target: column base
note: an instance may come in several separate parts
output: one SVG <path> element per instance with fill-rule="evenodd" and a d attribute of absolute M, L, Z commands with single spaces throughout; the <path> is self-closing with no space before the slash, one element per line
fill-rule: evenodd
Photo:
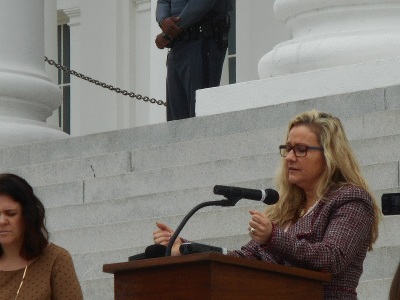
<path fill-rule="evenodd" d="M 32 143 L 51 140 L 58 139 L 68 138 L 70 136 L 58 128 L 54 127 L 42 122 L 24 119 L 1 117 L 0 120 L 0 147 L 5 147 Z"/>

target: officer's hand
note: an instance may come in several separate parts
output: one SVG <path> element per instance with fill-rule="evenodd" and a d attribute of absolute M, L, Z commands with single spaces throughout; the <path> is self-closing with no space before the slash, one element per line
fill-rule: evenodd
<path fill-rule="evenodd" d="M 157 35 L 155 41 L 156 45 L 159 49 L 163 49 L 167 46 L 170 41 L 164 38 L 162 34 L 162 33 Z"/>
<path fill-rule="evenodd" d="M 174 38 L 182 32 L 182 30 L 178 25 L 177 27 L 176 22 L 180 21 L 180 17 L 170 17 L 162 20 L 160 26 L 163 32 L 165 32 L 169 37 Z"/>

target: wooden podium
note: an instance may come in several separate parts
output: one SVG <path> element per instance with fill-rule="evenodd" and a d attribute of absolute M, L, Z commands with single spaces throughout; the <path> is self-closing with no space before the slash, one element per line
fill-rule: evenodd
<path fill-rule="evenodd" d="M 114 274 L 114 284 L 115 300 L 148 299 L 199 299 L 203 300 L 210 299 L 269 299 L 273 300 L 286 299 L 323 299 L 323 283 L 331 280 L 331 274 L 273 264 L 265 262 L 223 255 L 216 253 L 209 252 L 176 257 L 164 257 L 103 265 L 103 271 Z"/>

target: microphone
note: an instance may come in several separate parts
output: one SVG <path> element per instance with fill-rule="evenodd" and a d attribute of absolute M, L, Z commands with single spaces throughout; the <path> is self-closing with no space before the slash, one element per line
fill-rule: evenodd
<path fill-rule="evenodd" d="M 223 254 L 227 255 L 227 249 L 225 248 L 218 247 L 199 243 L 189 242 L 187 243 L 183 243 L 180 247 L 179 249 L 180 253 L 184 255 L 189 254 L 205 252 L 214 252 Z"/>
<path fill-rule="evenodd" d="M 252 189 L 237 187 L 230 186 L 216 185 L 214 188 L 214 194 L 222 195 L 229 199 L 230 198 L 241 198 L 260 201 L 264 203 L 269 205 L 277 203 L 279 199 L 279 195 L 277 191 L 273 189 L 260 190 Z"/>
<path fill-rule="evenodd" d="M 259 190 L 254 190 L 242 188 L 217 185 L 214 188 L 214 193 L 225 196 L 227 199 L 216 201 L 210 201 L 201 203 L 194 207 L 185 217 L 181 222 L 176 230 L 170 239 L 165 252 L 165 256 L 170 256 L 173 244 L 176 239 L 186 223 L 193 214 L 198 210 L 204 207 L 211 206 L 224 206 L 222 207 L 234 206 L 242 198 L 261 201 L 266 204 L 275 204 L 279 200 L 279 196 L 278 192 L 272 189 L 267 189 L 263 191 Z"/>
<path fill-rule="evenodd" d="M 166 246 L 159 244 L 154 244 L 147 247 L 146 248 L 144 253 L 142 253 L 135 255 L 129 257 L 129 261 L 136 260 L 147 259 L 152 258 L 163 257 L 165 254 L 166 250 Z"/>

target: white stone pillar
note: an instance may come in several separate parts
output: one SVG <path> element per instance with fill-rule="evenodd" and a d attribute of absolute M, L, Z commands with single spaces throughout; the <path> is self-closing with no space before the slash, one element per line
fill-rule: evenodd
<path fill-rule="evenodd" d="M 275 14 L 278 19 L 286 24 L 292 34 L 292 39 L 279 44 L 259 61 L 259 75 L 261 79 L 340 66 L 376 61 L 399 56 L 400 50 L 400 0 L 305 0 L 276 0 L 274 6 Z"/>
<path fill-rule="evenodd" d="M 59 129 L 46 124 L 45 121 L 61 103 L 61 93 L 58 87 L 52 83 L 45 73 L 44 52 L 44 0 L 2 0 L 0 14 L 0 41 L 0 97 L 0 146 L 6 146 L 64 137 L 68 136 Z"/>
<path fill-rule="evenodd" d="M 134 90 L 143 96 L 165 101 L 166 59 L 167 49 L 159 50 L 156 46 L 154 41 L 157 34 L 161 32 L 155 19 L 155 13 L 157 2 L 156 0 L 133 0 L 135 7 L 135 39 L 136 45 L 134 51 L 136 59 L 135 63 L 136 69 L 135 79 L 136 85 Z M 166 107 L 155 104 L 146 103 L 135 99 L 132 101 L 136 111 L 135 116 L 134 126 L 141 126 L 149 124 L 161 123 L 166 121 Z"/>
<path fill-rule="evenodd" d="M 80 70 L 81 66 L 81 10 L 79 6 L 78 7 L 74 7 L 66 9 L 63 9 L 63 11 L 69 19 L 68 25 L 70 28 L 70 68 L 73 70 Z M 83 116 L 81 104 L 82 100 L 81 92 L 81 88 L 82 80 L 75 76 L 71 76 L 70 79 L 71 88 L 70 95 L 71 99 L 70 108 L 70 132 L 71 136 L 76 136 L 81 135 L 81 121 L 84 116 Z"/>
<path fill-rule="evenodd" d="M 159 100 L 166 101 L 166 78 L 167 74 L 166 61 L 167 57 L 168 49 L 161 50 L 156 47 L 155 42 L 156 35 L 162 32 L 156 21 L 156 12 L 157 0 L 151 0 L 150 22 L 150 40 L 149 44 L 150 52 L 150 81 L 150 87 L 148 96 L 155 99 Z M 166 122 L 166 107 L 155 104 L 146 104 L 150 107 L 148 124 L 152 124 Z"/>

